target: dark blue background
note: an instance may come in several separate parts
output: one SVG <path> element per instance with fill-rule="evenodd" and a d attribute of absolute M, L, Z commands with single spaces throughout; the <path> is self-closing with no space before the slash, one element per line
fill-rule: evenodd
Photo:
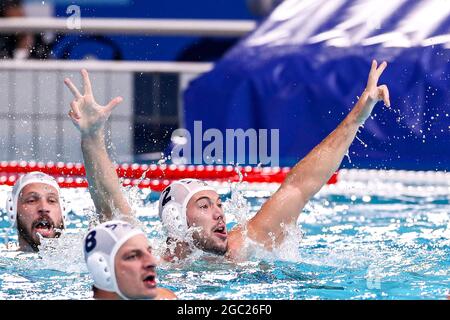
<path fill-rule="evenodd" d="M 128 4 L 112 5 L 107 1 L 108 5 L 98 4 L 80 5 L 82 17 L 117 18 L 194 19 L 255 19 L 247 8 L 245 0 L 163 0 L 147 0 L 133 1 L 129 0 Z M 183 49 L 199 41 L 199 37 L 172 36 L 168 37 L 156 36 L 107 36 L 120 47 L 123 59 L 128 60 L 175 60 Z M 56 56 L 60 57 L 63 50 L 68 42 L 77 43 L 76 49 L 72 50 L 71 59 L 81 59 L 85 54 L 93 53 L 99 58 L 110 59 L 113 51 L 108 47 L 94 41 L 77 41 L 78 36 L 68 36 L 60 40 L 54 51 Z M 68 5 L 56 4 L 55 16 L 67 18 L 66 9 Z M 69 3 L 77 4 L 77 0 Z"/>
<path fill-rule="evenodd" d="M 193 121 L 202 119 L 203 129 L 216 128 L 224 131 L 228 128 L 271 128 L 280 129 L 280 152 L 282 165 L 292 165 L 304 156 L 339 124 L 348 113 L 365 87 L 371 59 L 387 60 L 389 64 L 381 79 L 379 84 L 387 84 L 390 90 L 392 109 L 385 109 L 380 102 L 373 111 L 374 119 L 369 119 L 358 136 L 364 143 L 355 140 L 350 149 L 350 162 L 344 158 L 343 166 L 348 167 L 388 169 L 410 169 L 445 170 L 449 169 L 450 145 L 450 85 L 449 72 L 450 50 L 438 46 L 401 49 L 388 49 L 377 47 L 336 48 L 317 46 L 285 47 L 270 51 L 265 47 L 248 49 L 238 46 L 216 65 L 214 70 L 195 80 L 185 94 L 186 112 L 185 116 L 187 129 L 193 132 Z"/>

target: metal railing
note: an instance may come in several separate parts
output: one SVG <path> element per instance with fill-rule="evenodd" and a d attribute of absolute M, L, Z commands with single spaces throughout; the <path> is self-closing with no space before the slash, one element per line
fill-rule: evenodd
<path fill-rule="evenodd" d="M 62 71 L 79 71 L 83 68 L 93 71 L 118 72 L 143 72 L 166 73 L 203 73 L 212 69 L 213 65 L 212 63 L 200 63 L 178 62 L 146 62 L 124 61 L 118 61 L 82 60 L 73 61 L 51 60 L 40 61 L 32 60 L 0 60 L 0 70 L 21 70 Z"/>
<path fill-rule="evenodd" d="M 72 61 L 26 61 L 4 60 L 0 62 L 0 156 L 0 160 L 75 161 L 83 161 L 79 144 L 79 135 L 67 115 L 68 107 L 72 98 L 63 83 L 64 77 L 73 77 L 76 83 L 81 84 L 80 69 L 85 68 L 90 71 L 98 103 L 105 103 L 115 96 L 120 95 L 125 98 L 123 105 L 116 109 L 109 124 L 111 129 L 110 140 L 115 147 L 114 152 L 117 161 L 132 161 L 137 152 L 134 144 L 136 132 L 140 128 L 148 131 L 159 126 L 161 130 L 168 130 L 172 127 L 180 127 L 183 123 L 182 93 L 192 79 L 214 67 L 211 63 L 157 62 L 147 62 L 125 61 L 113 62 L 92 60 Z M 16 32 L 45 32 L 75 34 L 165 35 L 212 36 L 236 37 L 245 35 L 256 27 L 256 21 L 145 19 L 104 19 L 82 18 L 78 29 L 70 25 L 70 18 L 29 18 L 0 18 L 0 34 L 10 34 Z M 135 86 L 140 81 L 152 96 L 147 99 L 141 99 L 147 92 L 142 92 L 142 86 Z M 170 102 L 165 101 L 168 91 L 171 96 Z M 176 83 L 174 88 L 170 87 L 174 78 Z M 166 114 L 169 108 L 172 113 Z"/>
<path fill-rule="evenodd" d="M 239 21 L 217 20 L 199 20 L 167 19 L 108 19 L 86 18 L 80 19 L 80 29 L 72 28 L 69 23 L 67 18 L 9 18 L 5 19 L 0 19 L 0 33 L 25 32 L 43 32 L 82 33 L 108 34 L 135 35 L 160 35 L 219 36 L 224 36 L 231 37 L 242 36 L 255 29 L 256 25 L 256 21 L 246 20 Z"/>
<path fill-rule="evenodd" d="M 81 87 L 80 68 L 86 68 L 90 73 L 96 99 L 101 104 L 106 103 L 112 98 L 119 95 L 124 97 L 124 102 L 113 112 L 109 125 L 111 132 L 108 136 L 108 142 L 112 142 L 110 150 L 114 158 L 120 162 L 132 162 L 136 153 L 135 142 L 137 130 L 150 131 L 154 128 L 175 128 L 182 125 L 182 95 L 190 80 L 212 68 L 212 64 L 206 63 L 138 62 L 78 61 L 20 61 L 6 60 L 0 62 L 0 155 L 0 160 L 73 161 L 83 161 L 79 143 L 79 135 L 67 115 L 72 97 L 62 82 L 65 77 L 70 77 Z M 157 144 L 149 140 L 148 145 L 154 151 L 158 151 Z M 163 81 L 168 77 L 172 79 L 170 83 Z M 166 101 L 168 92 L 171 97 L 170 102 Z M 143 109 L 146 114 L 140 114 Z M 172 110 L 169 114 L 166 110 Z"/>

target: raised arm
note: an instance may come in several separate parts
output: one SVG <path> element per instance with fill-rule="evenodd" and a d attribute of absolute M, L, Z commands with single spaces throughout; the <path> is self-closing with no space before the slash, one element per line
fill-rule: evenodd
<path fill-rule="evenodd" d="M 280 243 L 285 237 L 285 230 L 284 226 L 296 223 L 301 211 L 310 198 L 315 195 L 339 167 L 343 159 L 356 135 L 358 129 L 370 115 L 377 101 L 383 100 L 386 106 L 390 106 L 388 89 L 386 85 L 377 86 L 378 80 L 388 63 L 384 62 L 377 68 L 377 62 L 373 60 L 366 88 L 354 108 L 333 132 L 331 133 L 292 169 L 280 187 L 249 222 L 247 228 L 249 237 L 269 248 Z"/>
<path fill-rule="evenodd" d="M 121 191 L 120 184 L 114 165 L 108 155 L 105 144 L 104 135 L 104 130 L 105 124 L 114 108 L 122 101 L 122 97 L 117 97 L 112 100 L 105 106 L 101 106 L 95 101 L 89 76 L 87 71 L 83 69 L 81 72 L 83 78 L 84 88 L 84 95 L 81 94 L 71 80 L 67 78 L 63 81 L 75 97 L 70 106 L 69 117 L 81 133 L 81 144 L 86 172 L 87 179 L 89 184 L 89 191 L 101 221 L 110 220 L 115 209 L 124 215 L 131 215 L 131 208 Z"/>

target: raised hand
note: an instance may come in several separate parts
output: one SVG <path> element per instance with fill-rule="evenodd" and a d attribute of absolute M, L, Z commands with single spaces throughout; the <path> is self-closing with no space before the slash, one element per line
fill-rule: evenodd
<path fill-rule="evenodd" d="M 367 85 L 361 98 L 360 101 L 362 103 L 361 108 L 358 115 L 358 122 L 363 123 L 370 115 L 374 107 L 377 102 L 383 100 L 385 105 L 390 108 L 389 91 L 386 85 L 378 85 L 379 78 L 387 66 L 387 64 L 385 61 L 378 66 L 376 60 L 372 61 L 371 69 L 369 73 Z"/>
<path fill-rule="evenodd" d="M 81 72 L 83 78 L 84 92 L 83 96 L 69 78 L 65 78 L 64 82 L 73 94 L 74 99 L 70 104 L 71 109 L 69 112 L 69 116 L 74 124 L 80 131 L 82 135 L 89 136 L 97 134 L 98 132 L 102 130 L 112 111 L 123 99 L 121 97 L 117 97 L 111 100 L 107 105 L 103 106 L 99 105 L 95 100 L 92 90 L 92 87 L 87 70 L 82 69 Z"/>

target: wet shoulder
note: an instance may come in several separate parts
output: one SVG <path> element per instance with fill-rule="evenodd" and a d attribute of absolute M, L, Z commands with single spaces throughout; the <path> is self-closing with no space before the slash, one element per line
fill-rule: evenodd
<path fill-rule="evenodd" d="M 177 296 L 175 294 L 175 293 L 168 289 L 164 288 L 158 288 L 158 293 L 156 299 L 159 300 L 172 300 L 177 299 Z"/>
<path fill-rule="evenodd" d="M 237 226 L 230 231 L 228 235 L 228 249 L 226 254 L 227 258 L 229 258 L 233 260 L 240 260 L 241 258 L 245 240 L 242 231 L 242 226 Z"/>

